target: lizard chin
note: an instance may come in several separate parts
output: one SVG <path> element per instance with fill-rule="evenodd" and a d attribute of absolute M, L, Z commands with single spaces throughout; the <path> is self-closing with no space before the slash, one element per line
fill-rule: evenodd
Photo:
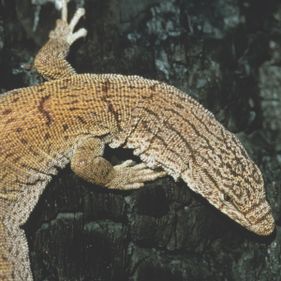
<path fill-rule="evenodd" d="M 263 221 L 258 222 L 260 223 L 256 223 L 250 226 L 247 226 L 246 228 L 251 231 L 259 235 L 263 236 L 267 236 L 273 233 L 273 232 L 275 228 L 275 224 L 273 216 L 270 214 L 269 214 L 261 220 Z"/>
<path fill-rule="evenodd" d="M 239 212 L 235 209 L 229 204 L 222 205 L 218 207 L 222 212 L 235 221 L 250 231 L 253 232 L 258 235 L 265 236 L 272 234 L 275 229 L 275 222 L 271 212 L 270 205 L 269 207 L 268 203 L 263 203 L 265 204 L 260 205 L 255 212 L 255 214 L 251 213 L 248 216 L 241 212 Z"/>

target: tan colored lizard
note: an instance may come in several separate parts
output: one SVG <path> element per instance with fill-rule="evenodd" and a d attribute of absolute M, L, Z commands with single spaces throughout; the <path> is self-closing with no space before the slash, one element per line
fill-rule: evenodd
<path fill-rule="evenodd" d="M 217 122 L 214 116 L 193 99 L 175 88 L 164 83 L 136 76 L 81 74 L 77 74 L 65 59 L 71 44 L 80 38 L 86 36 L 86 29 L 73 31 L 77 23 L 85 11 L 80 7 L 68 25 L 67 20 L 67 7 L 65 0 L 62 12 L 62 19 L 58 20 L 55 30 L 50 33 L 49 40 L 36 56 L 35 67 L 49 81 L 39 85 L 10 91 L 0 98 L 0 144 L 0 280 L 33 280 L 29 262 L 28 247 L 24 232 L 20 227 L 24 224 L 35 206 L 41 193 L 57 170 L 70 162 L 72 170 L 77 174 L 88 181 L 99 184 L 111 189 L 130 189 L 142 187 L 145 182 L 169 174 L 175 179 L 182 178 L 192 190 L 200 194 L 221 211 L 246 228 L 260 235 L 269 235 L 274 229 L 274 222 L 269 205 L 266 200 L 263 179 L 260 171 L 250 159 L 238 139 Z M 143 164 L 135 164 L 130 160 L 113 167 L 103 156 L 104 146 L 132 148 Z"/>

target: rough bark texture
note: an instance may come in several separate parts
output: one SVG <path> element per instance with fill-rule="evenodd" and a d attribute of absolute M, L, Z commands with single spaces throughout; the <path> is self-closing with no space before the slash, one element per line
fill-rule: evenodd
<path fill-rule="evenodd" d="M 271 204 L 277 223 L 280 224 L 281 194 L 280 177 L 281 152 L 281 3 L 277 0 L 216 0 L 212 1 L 202 0 L 93 0 L 77 0 L 76 4 L 84 4 L 88 13 L 83 23 L 89 32 L 86 40 L 79 43 L 72 50 L 69 59 L 78 72 L 135 74 L 168 82 L 183 90 L 191 87 L 195 98 L 211 110 L 226 127 L 237 134 L 264 174 L 268 199 Z M 67 167 L 50 183 L 24 229 L 28 235 L 34 280 L 52 281 L 57 280 L 147 281 L 226 280 L 236 281 L 251 280 L 281 280 L 281 234 L 279 225 L 275 234 L 267 238 L 261 238 L 246 231 L 217 211 L 203 199 L 192 192 L 182 182 L 174 183 L 171 177 L 152 183 L 137 191 L 125 192 L 113 192 L 87 183 L 78 178 Z M 58 13 L 48 1 L 32 1 L 38 5 L 31 5 L 31 0 L 1 0 L 0 6 L 0 92 L 40 82 L 41 78 L 27 67 L 32 61 L 38 49 L 46 39 Z M 130 152 L 107 150 L 107 158 L 115 163 L 130 156 Z M 71 6 L 73 12 L 75 7 L 74 1 Z"/>

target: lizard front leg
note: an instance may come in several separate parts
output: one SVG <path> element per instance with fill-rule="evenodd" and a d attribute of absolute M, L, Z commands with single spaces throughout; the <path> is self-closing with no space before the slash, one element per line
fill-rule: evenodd
<path fill-rule="evenodd" d="M 166 175 L 166 173 L 162 171 L 155 171 L 146 167 L 145 164 L 135 164 L 132 160 L 128 160 L 121 164 L 113 166 L 109 161 L 102 157 L 104 150 L 104 144 L 99 138 L 89 138 L 77 145 L 73 156 L 71 160 L 71 168 L 77 175 L 90 182 L 104 186 L 110 189 L 136 189 L 142 187 L 146 181 L 151 181 Z"/>
<path fill-rule="evenodd" d="M 49 40 L 41 49 L 38 53 L 36 57 L 34 62 L 34 66 L 37 70 L 44 78 L 49 79 L 59 79 L 67 77 L 76 74 L 75 70 L 72 67 L 66 60 L 66 57 L 69 51 L 70 47 L 74 42 L 80 38 L 85 37 L 87 33 L 86 29 L 82 28 L 75 32 L 74 31 L 75 27 L 79 21 L 81 17 L 85 14 L 85 9 L 79 7 L 69 24 L 67 21 L 68 14 L 67 9 L 67 0 L 63 0 L 63 6 L 62 10 L 61 19 L 57 20 L 56 27 L 49 35 Z"/>

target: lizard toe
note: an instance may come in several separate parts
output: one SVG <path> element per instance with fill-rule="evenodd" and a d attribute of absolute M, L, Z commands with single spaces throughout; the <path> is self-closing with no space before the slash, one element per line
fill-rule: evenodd
<path fill-rule="evenodd" d="M 75 27 L 81 18 L 82 17 L 85 15 L 85 9 L 83 8 L 79 8 L 75 13 L 69 24 L 69 26 L 71 30 L 72 31 L 73 31 Z"/>
<path fill-rule="evenodd" d="M 82 28 L 80 29 L 74 33 L 70 33 L 67 37 L 66 41 L 71 45 L 72 44 L 77 40 L 80 38 L 82 38 L 86 36 L 87 34 L 87 30 L 84 28 Z"/>
<path fill-rule="evenodd" d="M 135 164 L 136 163 L 132 160 L 128 160 L 124 161 L 124 162 L 120 164 L 115 166 L 117 169 L 123 168 L 126 167 L 133 167 Z"/>
<path fill-rule="evenodd" d="M 67 22 L 68 14 L 68 6 L 67 8 L 68 2 L 71 0 L 62 0 L 62 10 L 61 19 L 65 22 Z"/>

